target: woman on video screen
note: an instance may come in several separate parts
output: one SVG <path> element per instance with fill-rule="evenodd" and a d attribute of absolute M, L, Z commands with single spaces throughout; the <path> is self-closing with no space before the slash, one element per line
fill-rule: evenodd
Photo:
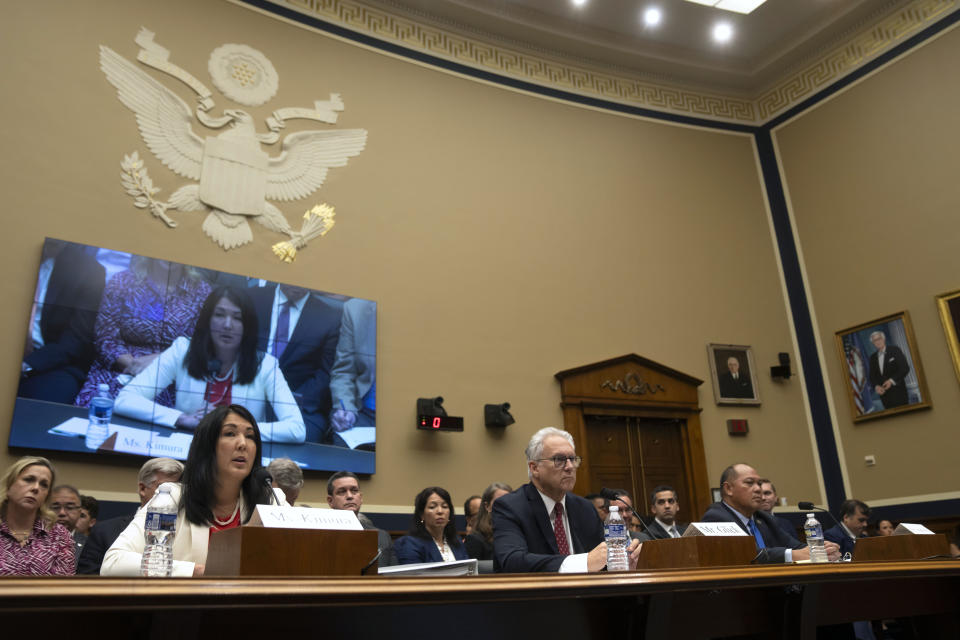
<path fill-rule="evenodd" d="M 258 422 L 264 442 L 304 442 L 305 428 L 301 413 L 275 358 L 256 349 L 258 325 L 256 313 L 249 295 L 241 288 L 220 286 L 209 295 L 201 308 L 192 338 L 180 337 L 122 389 L 116 399 L 115 412 L 120 415 L 165 426 L 195 429 L 204 415 L 214 407 L 240 403 L 248 409 Z M 176 400 L 173 408 L 163 406 L 155 401 L 158 393 L 172 382 L 176 385 Z M 265 422 L 268 403 L 277 421 Z"/>

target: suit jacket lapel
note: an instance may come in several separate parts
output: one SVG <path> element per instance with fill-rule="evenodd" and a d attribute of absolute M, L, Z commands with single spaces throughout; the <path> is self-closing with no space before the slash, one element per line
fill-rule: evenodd
<path fill-rule="evenodd" d="M 535 522 L 540 530 L 543 537 L 554 554 L 559 553 L 554 532 L 547 513 L 545 505 L 539 493 L 531 482 L 525 486 L 525 493 L 531 509 L 533 513 Z"/>
<path fill-rule="evenodd" d="M 733 521 L 741 527 L 748 535 L 752 535 L 748 529 L 743 523 L 740 518 L 739 514 L 736 513 L 732 508 L 728 507 L 725 503 L 721 502 L 721 506 L 725 509 L 731 514 Z"/>

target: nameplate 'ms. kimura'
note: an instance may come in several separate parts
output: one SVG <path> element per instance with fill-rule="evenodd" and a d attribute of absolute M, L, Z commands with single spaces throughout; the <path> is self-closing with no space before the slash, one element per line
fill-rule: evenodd
<path fill-rule="evenodd" d="M 249 522 L 250 525 L 278 528 L 312 529 L 331 530 L 362 530 L 362 526 L 353 511 L 346 510 L 323 509 L 285 506 L 267 505 L 259 504 Z"/>

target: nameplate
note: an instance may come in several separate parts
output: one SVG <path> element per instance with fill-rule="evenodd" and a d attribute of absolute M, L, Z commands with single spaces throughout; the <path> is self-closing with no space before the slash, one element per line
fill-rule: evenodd
<path fill-rule="evenodd" d="M 722 522 L 696 522 L 689 524 L 682 537 L 703 536 L 744 536 L 748 535 L 736 523 Z"/>
<path fill-rule="evenodd" d="M 920 524 L 902 523 L 894 530 L 893 535 L 934 535 L 934 532 Z"/>
<path fill-rule="evenodd" d="M 250 520 L 248 525 L 278 528 L 313 529 L 326 530 L 362 530 L 363 528 L 353 511 L 347 510 L 322 509 L 301 507 L 266 505 L 259 504 Z"/>

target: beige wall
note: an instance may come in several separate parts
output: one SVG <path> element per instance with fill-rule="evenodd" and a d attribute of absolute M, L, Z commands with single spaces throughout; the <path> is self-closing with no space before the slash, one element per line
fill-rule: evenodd
<path fill-rule="evenodd" d="M 365 483 L 366 503 L 407 510 L 416 491 L 429 484 L 445 484 L 457 502 L 494 480 L 525 482 L 522 448 L 535 428 L 562 422 L 555 371 L 633 352 L 706 380 L 700 396 L 710 478 L 734 460 L 748 460 L 777 479 L 781 493 L 795 500 L 821 497 L 800 381 L 773 384 L 765 373 L 780 351 L 794 351 L 751 138 L 611 115 L 512 92 L 382 55 L 221 2 L 119 2 L 75 3 L 16 4 L 5 11 L 0 43 L 7 64 L 0 115 L 5 152 L 0 160 L 7 211 L 0 266 L 6 274 L 4 296 L 13 312 L 0 317 L 9 339 L 0 348 L 0 439 L 6 440 L 22 340 L 42 238 L 48 235 L 374 299 L 380 303 L 377 474 Z M 304 106 L 339 91 L 347 106 L 338 126 L 369 129 L 368 148 L 345 168 L 333 170 L 322 190 L 307 200 L 282 207 L 292 221 L 316 201 L 336 205 L 338 224 L 327 237 L 314 241 L 291 266 L 277 263 L 268 249 L 279 237 L 256 227 L 254 244 L 226 254 L 201 234 L 199 214 L 173 212 L 181 227 L 170 231 L 133 205 L 118 183 L 121 156 L 139 149 L 163 197 L 185 182 L 160 165 L 139 138 L 135 123 L 97 67 L 97 46 L 104 43 L 132 60 L 138 50 L 132 40 L 141 24 L 153 30 L 176 62 L 209 84 L 205 61 L 213 48 L 227 42 L 246 43 L 266 53 L 280 74 L 280 94 L 268 106 L 252 110 L 259 123 L 277 106 Z M 705 353 L 707 342 L 751 343 L 755 350 L 763 407 L 744 409 L 715 407 Z M 94 494 L 133 489 L 133 467 L 112 462 L 95 468 L 83 459 L 54 457 L 63 478 Z M 451 414 L 465 416 L 464 434 L 433 434 L 414 431 L 414 399 L 441 393 Z M 510 401 L 518 421 L 503 434 L 487 432 L 482 423 L 483 403 Z M 735 440 L 726 435 L 724 421 L 732 416 L 750 419 L 750 437 Z M 321 477 L 311 477 L 302 499 L 322 502 Z M 166 75 L 152 74 L 191 102 L 191 96 Z"/>
<path fill-rule="evenodd" d="M 960 209 L 960 184 L 957 180 L 960 88 L 956 80 L 956 61 L 960 55 L 960 32 L 954 29 L 776 131 L 820 334 L 852 495 L 874 504 L 914 496 L 960 497 L 955 471 L 956 424 L 960 406 L 960 392 L 933 297 L 960 287 L 960 254 L 957 250 L 957 213 Z M 837 331 L 906 309 L 910 313 L 933 404 L 932 409 L 854 424 L 843 386 L 845 380 L 834 338 Z M 876 455 L 877 466 L 865 467 L 864 455 Z"/>

